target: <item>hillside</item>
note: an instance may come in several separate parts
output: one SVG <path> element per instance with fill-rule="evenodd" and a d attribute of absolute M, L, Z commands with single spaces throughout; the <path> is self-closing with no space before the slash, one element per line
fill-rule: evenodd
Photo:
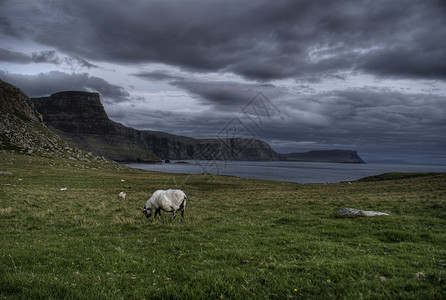
<path fill-rule="evenodd" d="M 36 156 L 41 156 L 54 159 L 67 159 L 70 161 L 112 163 L 101 157 L 99 157 L 81 150 L 70 144 L 53 133 L 45 126 L 42 120 L 42 116 L 38 113 L 29 97 L 19 89 L 8 83 L 0 80 L 0 113 L 2 117 L 0 120 L 0 151 L 4 153 L 9 152 L 21 154 L 25 154 L 30 157 Z"/>

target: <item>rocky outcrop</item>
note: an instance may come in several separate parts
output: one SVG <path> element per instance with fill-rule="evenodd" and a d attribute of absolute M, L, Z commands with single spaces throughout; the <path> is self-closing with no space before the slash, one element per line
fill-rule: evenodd
<path fill-rule="evenodd" d="M 7 114 L 20 115 L 23 117 L 27 118 L 43 124 L 42 117 L 36 110 L 32 102 L 28 96 L 16 87 L 4 81 L 0 80 L 0 110 L 3 114 Z"/>

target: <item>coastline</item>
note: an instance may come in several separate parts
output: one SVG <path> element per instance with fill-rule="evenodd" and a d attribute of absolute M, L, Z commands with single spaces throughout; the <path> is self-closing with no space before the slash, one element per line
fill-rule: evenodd
<path fill-rule="evenodd" d="M 126 163 L 125 165 L 134 168 L 167 173 L 182 174 L 204 174 L 227 175 L 236 177 L 299 183 L 337 183 L 345 181 L 354 181 L 366 177 L 379 175 L 384 173 L 399 172 L 446 172 L 446 166 L 414 165 L 395 165 L 373 164 L 354 164 L 332 163 L 299 162 L 279 161 L 218 161 L 206 160 L 188 161 L 182 160 L 180 164 L 173 160 L 168 164 L 156 164 Z"/>

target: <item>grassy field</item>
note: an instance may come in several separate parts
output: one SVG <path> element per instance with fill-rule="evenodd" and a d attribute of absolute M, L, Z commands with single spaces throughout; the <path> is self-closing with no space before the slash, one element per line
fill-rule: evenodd
<path fill-rule="evenodd" d="M 347 184 L 298 184 L 244 179 L 226 176 L 169 174 L 122 168 L 114 164 L 79 163 L 0 153 L 0 171 L 13 173 L 0 176 L 1 259 L 0 268 L 0 298 L 36 299 L 262 299 L 328 299 L 332 298 L 446 299 L 446 174 L 392 174 Z M 166 188 L 182 188 L 188 196 L 185 219 L 170 221 L 171 214 L 164 213 L 163 220 L 146 219 L 140 210 L 153 191 Z M 336 211 L 345 207 L 388 212 L 390 216 L 345 218 L 335 217 Z M 116 196 L 121 191 L 127 191 L 127 198 L 124 202 Z"/>

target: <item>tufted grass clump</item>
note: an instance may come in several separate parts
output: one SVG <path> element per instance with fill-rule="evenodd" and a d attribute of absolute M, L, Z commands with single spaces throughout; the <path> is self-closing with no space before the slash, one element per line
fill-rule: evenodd
<path fill-rule="evenodd" d="M 248 299 L 396 298 L 440 299 L 446 296 L 446 174 L 388 174 L 347 184 L 297 184 L 219 176 L 168 174 L 120 167 L 113 164 L 75 163 L 63 160 L 21 155 L 3 152 L 0 157 L 0 170 L 13 175 L 0 175 L 0 228 L 0 298 L 13 299 Z M 162 220 L 145 218 L 140 210 L 155 189 L 180 188 L 189 196 L 184 221 L 171 220 L 171 214 L 164 213 Z M 388 212 L 390 216 L 351 218 L 335 218 L 336 211 L 345 207 Z M 117 197 L 120 190 L 128 193 L 125 201 Z"/>

